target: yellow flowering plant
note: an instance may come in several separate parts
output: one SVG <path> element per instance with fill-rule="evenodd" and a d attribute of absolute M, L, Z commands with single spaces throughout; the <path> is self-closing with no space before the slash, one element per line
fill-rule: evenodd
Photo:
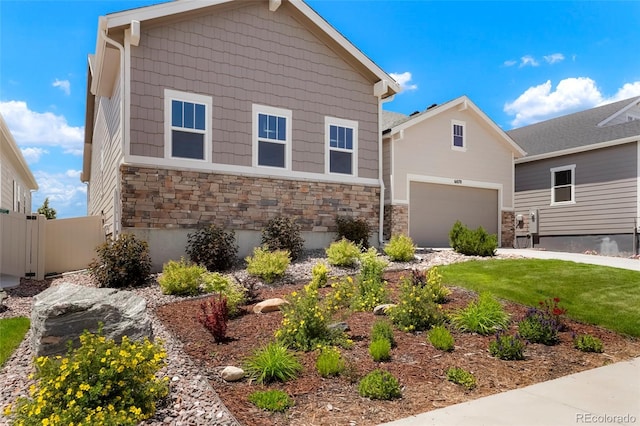
<path fill-rule="evenodd" d="M 49 425 L 101 425 L 110 426 L 135 425 L 155 414 L 157 399 L 167 396 L 169 389 L 167 376 L 161 379 L 155 376 L 165 363 L 166 354 L 160 341 L 153 343 L 148 340 L 133 343 L 125 336 L 120 344 L 104 337 L 100 329 L 96 335 L 85 331 L 80 337 L 81 347 L 69 351 L 67 356 L 39 357 L 35 359 L 36 383 L 30 387 L 30 398 L 20 397 L 12 406 L 5 408 L 4 414 L 12 418 L 14 426 Z"/>
<path fill-rule="evenodd" d="M 413 285 L 412 281 L 409 277 L 405 277 L 401 280 L 399 300 L 396 306 L 389 308 L 387 312 L 392 322 L 401 330 L 407 332 L 412 332 L 426 330 L 442 322 L 443 318 L 439 310 L 439 306 L 435 301 L 435 297 L 430 286 L 426 286 L 422 287 Z"/>

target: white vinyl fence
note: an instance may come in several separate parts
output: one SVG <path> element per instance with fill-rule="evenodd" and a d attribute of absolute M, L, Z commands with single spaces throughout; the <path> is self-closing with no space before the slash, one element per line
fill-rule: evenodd
<path fill-rule="evenodd" d="M 27 215 L 11 212 L 7 214 L 0 214 L 0 286 L 8 282 L 13 283 L 21 277 L 32 277 L 36 279 L 43 279 L 45 274 L 67 272 L 86 268 L 95 256 L 95 248 L 104 242 L 105 238 L 100 217 L 92 216 L 64 219 L 47 220 L 43 215 Z"/>

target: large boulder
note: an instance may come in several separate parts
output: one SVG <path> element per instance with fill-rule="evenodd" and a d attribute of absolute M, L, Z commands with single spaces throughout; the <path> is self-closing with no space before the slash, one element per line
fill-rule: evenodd
<path fill-rule="evenodd" d="M 146 313 L 146 300 L 132 292 L 106 288 L 91 288 L 63 282 L 60 286 L 51 287 L 34 297 L 31 319 L 32 347 L 36 356 L 60 355 L 67 353 L 67 342 L 72 340 L 74 348 L 79 346 L 79 336 L 86 330 L 95 333 L 99 327 L 99 323 L 103 323 L 103 335 L 118 342 L 126 335 L 130 340 L 139 340 L 147 337 L 152 338 L 151 322 Z"/>

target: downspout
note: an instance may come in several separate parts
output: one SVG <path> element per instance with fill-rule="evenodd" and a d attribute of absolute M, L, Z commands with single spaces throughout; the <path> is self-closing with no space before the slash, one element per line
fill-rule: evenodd
<path fill-rule="evenodd" d="M 387 93 L 388 83 L 386 80 L 382 80 L 374 85 L 374 93 L 378 98 L 378 169 L 378 177 L 380 189 L 379 208 L 379 218 L 378 241 L 380 247 L 382 247 L 384 243 L 384 211 L 385 189 L 383 171 L 383 149 L 382 124 L 381 120 L 382 112 L 382 103 L 392 101 L 395 96 L 391 95 L 386 98 L 382 98 L 383 94 Z"/>

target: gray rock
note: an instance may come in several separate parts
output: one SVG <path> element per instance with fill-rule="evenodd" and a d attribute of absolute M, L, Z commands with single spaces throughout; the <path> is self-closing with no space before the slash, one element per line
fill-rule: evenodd
<path fill-rule="evenodd" d="M 373 311 L 374 315 L 386 315 L 387 310 L 392 307 L 394 307 L 397 305 L 393 304 L 383 304 L 375 307 Z"/>
<path fill-rule="evenodd" d="M 103 335 L 119 343 L 124 335 L 133 340 L 140 340 L 146 337 L 152 338 L 151 322 L 146 313 L 146 303 L 144 299 L 132 292 L 113 289 L 90 288 L 66 283 L 51 287 L 34 297 L 31 319 L 32 346 L 35 356 L 62 355 L 67 352 L 67 342 L 72 340 L 74 348 L 79 346 L 79 336 L 86 330 L 93 332 L 98 331 L 99 323 L 103 323 Z"/>
<path fill-rule="evenodd" d="M 222 379 L 228 382 L 233 382 L 241 380 L 244 378 L 245 374 L 244 370 L 240 368 L 233 366 L 227 366 L 222 370 L 221 375 Z"/>
<path fill-rule="evenodd" d="M 350 329 L 349 325 L 345 322 L 336 322 L 338 323 L 333 323 L 329 325 L 328 324 L 328 329 L 331 330 L 337 330 L 342 332 L 346 332 L 350 331 Z"/>

